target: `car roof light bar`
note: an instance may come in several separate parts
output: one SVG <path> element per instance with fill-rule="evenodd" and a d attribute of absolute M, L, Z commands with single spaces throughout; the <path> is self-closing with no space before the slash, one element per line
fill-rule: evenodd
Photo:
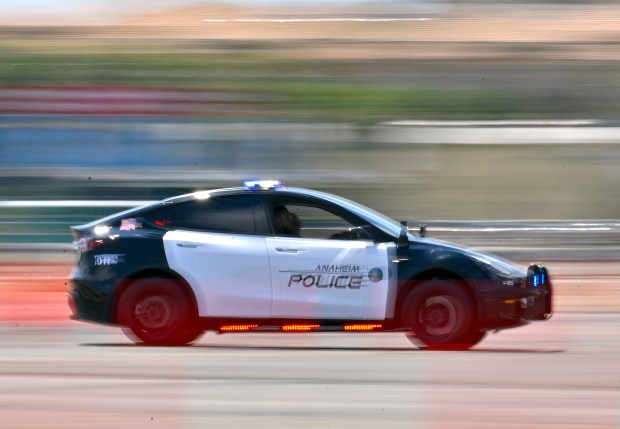
<path fill-rule="evenodd" d="M 284 188 L 285 186 L 284 182 L 277 180 L 247 180 L 243 182 L 245 189 L 252 190 L 270 190 Z"/>

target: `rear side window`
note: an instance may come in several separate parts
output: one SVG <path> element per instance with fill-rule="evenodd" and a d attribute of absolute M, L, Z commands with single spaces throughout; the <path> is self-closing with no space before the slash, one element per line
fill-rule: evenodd
<path fill-rule="evenodd" d="M 243 234 L 256 234 L 254 217 L 253 200 L 250 195 L 231 195 L 211 198 L 206 200 L 197 200 L 163 207 L 143 216 L 148 223 L 169 229 L 188 229 L 212 232 Z"/>

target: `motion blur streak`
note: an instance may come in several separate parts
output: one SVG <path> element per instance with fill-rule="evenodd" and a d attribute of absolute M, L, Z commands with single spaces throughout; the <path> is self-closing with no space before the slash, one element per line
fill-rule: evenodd
<path fill-rule="evenodd" d="M 128 345 L 118 329 L 68 324 L 52 326 L 40 324 L 0 327 L 3 352 L 0 358 L 0 410 L 6 427 L 34 428 L 44 426 L 52 429 L 107 428 L 111 425 L 132 428 L 199 428 L 203 427 L 266 428 L 302 427 L 383 428 L 505 428 L 542 427 L 553 429 L 572 427 L 614 429 L 619 425 L 617 361 L 620 343 L 616 327 L 620 321 L 618 314 L 563 313 L 545 323 L 489 336 L 480 347 L 467 352 L 438 352 L 418 351 L 400 334 L 247 334 L 206 335 L 193 347 L 159 348 Z"/>

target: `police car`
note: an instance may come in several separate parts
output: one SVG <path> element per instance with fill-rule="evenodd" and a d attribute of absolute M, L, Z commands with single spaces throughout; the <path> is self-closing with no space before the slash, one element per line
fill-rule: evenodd
<path fill-rule="evenodd" d="M 212 190 L 183 195 L 115 214 L 72 229 L 78 261 L 69 278 L 68 300 L 74 319 L 122 326 L 130 338 L 139 343 L 158 345 L 181 345 L 191 343 L 208 329 L 220 333 L 251 332 L 362 332 L 403 331 L 415 344 L 436 349 L 466 349 L 478 343 L 489 330 L 499 330 L 549 318 L 552 312 L 552 287 L 548 271 L 537 263 L 525 268 L 506 260 L 411 232 L 406 226 L 374 210 L 341 197 L 313 190 L 285 187 L 280 181 L 247 181 L 243 187 Z"/>

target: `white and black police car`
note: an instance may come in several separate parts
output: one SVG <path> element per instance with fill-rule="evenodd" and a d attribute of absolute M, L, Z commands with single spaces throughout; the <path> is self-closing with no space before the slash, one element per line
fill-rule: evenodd
<path fill-rule="evenodd" d="M 106 217 L 72 229 L 79 258 L 68 280 L 68 300 L 74 319 L 122 326 L 132 341 L 155 345 L 182 345 L 192 342 L 208 329 L 221 333 L 248 332 L 360 332 L 403 331 L 415 344 L 436 349 L 466 349 L 478 343 L 489 330 L 499 330 L 549 318 L 552 312 L 552 287 L 548 271 L 537 263 L 525 268 L 500 258 L 412 233 L 406 226 L 364 206 L 338 196 L 308 189 L 288 188 L 278 181 L 247 181 L 243 187 L 204 191 L 175 197 Z"/>

